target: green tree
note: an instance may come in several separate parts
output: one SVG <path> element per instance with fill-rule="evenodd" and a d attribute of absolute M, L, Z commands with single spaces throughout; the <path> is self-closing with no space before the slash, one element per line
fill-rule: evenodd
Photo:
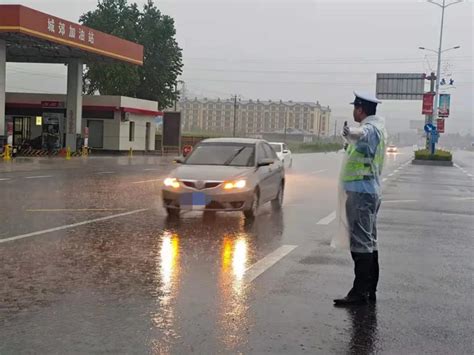
<path fill-rule="evenodd" d="M 88 64 L 83 77 L 85 93 L 91 94 L 97 91 L 104 95 L 123 95 L 157 101 L 161 109 L 168 107 L 177 99 L 179 94 L 175 89 L 178 76 L 182 73 L 182 51 L 175 38 L 176 32 L 173 18 L 163 15 L 151 0 L 146 3 L 141 11 L 136 3 L 128 4 L 126 0 L 103 0 L 98 2 L 97 8 L 82 15 L 79 21 L 84 25 L 121 38 L 144 45 L 144 66 L 138 66 L 122 63 L 109 64 L 96 62 Z"/>

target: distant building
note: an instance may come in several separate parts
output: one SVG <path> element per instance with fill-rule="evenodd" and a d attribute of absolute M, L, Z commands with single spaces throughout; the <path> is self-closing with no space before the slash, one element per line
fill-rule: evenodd
<path fill-rule="evenodd" d="M 331 111 L 329 107 L 321 106 L 318 102 L 266 101 L 255 100 L 237 101 L 236 108 L 232 99 L 223 100 L 193 99 L 183 98 L 178 104 L 178 110 L 182 112 L 183 127 L 184 131 L 196 131 L 230 134 L 234 131 L 234 112 L 235 114 L 235 130 L 237 135 L 241 136 L 256 135 L 266 132 L 284 131 L 285 129 L 292 128 L 306 131 L 318 136 L 328 136 L 329 132 Z"/>

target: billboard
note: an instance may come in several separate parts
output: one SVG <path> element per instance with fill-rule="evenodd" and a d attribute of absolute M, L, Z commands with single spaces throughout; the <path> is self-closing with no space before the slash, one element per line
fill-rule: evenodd
<path fill-rule="evenodd" d="M 438 117 L 449 117 L 450 109 L 450 94 L 440 94 L 439 96 L 438 113 Z"/>
<path fill-rule="evenodd" d="M 426 74 L 414 73 L 377 73 L 376 82 L 376 95 L 378 99 L 395 100 L 419 100 L 423 99 Z"/>
<path fill-rule="evenodd" d="M 430 92 L 424 94 L 423 97 L 422 114 L 425 115 L 433 115 L 433 105 L 434 107 L 433 99 L 435 95 L 435 93 Z"/>
<path fill-rule="evenodd" d="M 163 119 L 162 147 L 180 147 L 181 141 L 181 112 L 164 112 Z"/>
<path fill-rule="evenodd" d="M 445 119 L 443 118 L 441 119 L 437 119 L 437 131 L 440 133 L 444 133 L 445 131 Z"/>

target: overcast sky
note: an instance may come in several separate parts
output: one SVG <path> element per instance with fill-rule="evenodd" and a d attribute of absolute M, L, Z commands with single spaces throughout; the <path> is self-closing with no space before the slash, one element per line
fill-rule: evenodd
<path fill-rule="evenodd" d="M 436 69 L 436 54 L 416 49 L 420 46 L 438 49 L 441 9 L 425 1 L 413 0 L 341 1 L 301 0 L 167 0 L 156 2 L 161 11 L 175 18 L 178 42 L 183 49 L 185 90 L 191 95 L 226 98 L 238 93 L 243 99 L 317 101 L 332 108 L 334 117 L 342 120 L 351 118 L 351 108 L 348 104 L 353 98 L 353 90 L 375 91 L 375 73 L 380 72 L 403 72 L 426 73 Z M 474 5 L 471 0 L 446 9 L 443 48 L 459 45 L 462 47 L 444 54 L 442 67 L 443 77 L 455 79 L 455 87 L 446 92 L 452 93 L 451 117 L 446 122 L 446 132 L 473 132 L 474 93 L 473 74 L 473 57 Z M 7 74 L 7 91 L 65 93 L 65 66 L 9 64 Z M 4 1 L 0 3 L 17 3 L 76 22 L 81 14 L 96 7 L 97 0 L 32 0 Z M 389 130 L 393 132 L 407 130 L 411 119 L 423 119 L 420 101 L 385 101 L 380 108 L 380 114 L 386 117 Z"/>

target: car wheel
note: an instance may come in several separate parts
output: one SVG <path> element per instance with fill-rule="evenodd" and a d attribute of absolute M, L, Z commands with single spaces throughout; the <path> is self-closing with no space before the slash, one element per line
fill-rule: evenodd
<path fill-rule="evenodd" d="M 248 219 L 254 219 L 256 216 L 258 212 L 260 202 L 258 190 L 257 189 L 254 193 L 253 198 L 251 205 L 249 209 L 242 211 L 244 212 L 244 216 Z"/>
<path fill-rule="evenodd" d="M 275 199 L 271 201 L 272 206 L 273 210 L 279 210 L 282 208 L 284 195 L 284 186 L 283 181 L 280 185 L 280 187 L 277 195 Z"/>
<path fill-rule="evenodd" d="M 166 211 L 169 217 L 178 218 L 179 218 L 180 214 L 180 209 L 168 208 L 166 208 Z"/>

